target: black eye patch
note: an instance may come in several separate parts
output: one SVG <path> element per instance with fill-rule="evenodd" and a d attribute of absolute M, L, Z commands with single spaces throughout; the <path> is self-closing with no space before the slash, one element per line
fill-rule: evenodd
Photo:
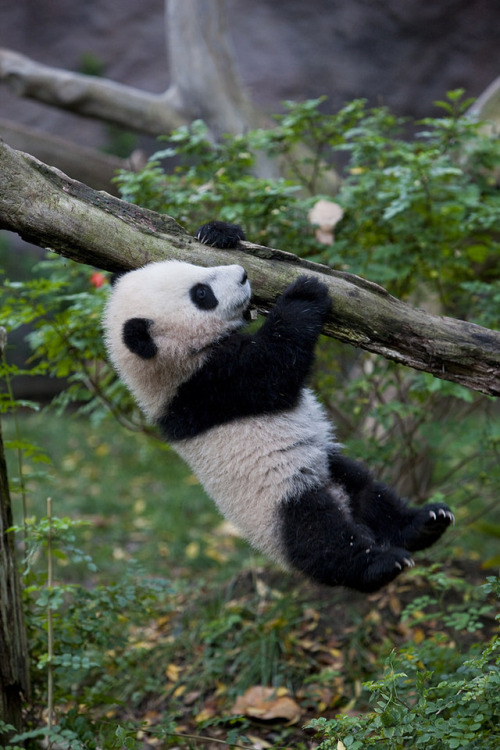
<path fill-rule="evenodd" d="M 212 310 L 216 308 L 218 304 L 218 301 L 209 285 L 200 283 L 193 286 L 190 290 L 190 296 L 193 303 L 201 310 Z"/>

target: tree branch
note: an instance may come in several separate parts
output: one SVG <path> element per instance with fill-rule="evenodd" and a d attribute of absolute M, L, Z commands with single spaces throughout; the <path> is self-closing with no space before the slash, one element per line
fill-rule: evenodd
<path fill-rule="evenodd" d="M 244 250 L 225 251 L 201 245 L 191 237 L 170 217 L 137 207 L 106 194 L 99 193 L 27 155 L 0 143 L 0 227 L 19 233 L 24 239 L 78 261 L 109 270 L 131 269 L 155 260 L 174 258 L 206 266 L 236 262 L 244 265 L 252 282 L 255 305 L 264 313 L 289 283 L 304 272 L 317 275 L 329 288 L 332 300 L 332 311 L 323 333 L 398 362 L 491 395 L 500 395 L 500 333 L 466 322 L 438 316 L 413 308 L 393 297 L 381 287 L 358 277 L 300 259 L 293 254 L 244 242 Z"/>
<path fill-rule="evenodd" d="M 187 119 L 180 111 L 171 90 L 158 95 L 150 93 L 106 79 L 64 70 L 38 63 L 23 55 L 6 49 L 0 49 L 0 81 L 5 81 L 18 96 L 29 98 L 66 110 L 155 136 L 168 132 L 186 123 Z"/>
<path fill-rule="evenodd" d="M 72 143 L 60 137 L 45 133 L 5 119 L 0 117 L 0 137 L 9 143 L 15 149 L 28 152 L 40 160 L 52 165 L 66 173 L 98 190 L 106 190 L 116 195 L 118 191 L 112 180 L 119 169 L 134 170 L 133 159 L 123 159 L 83 146 L 78 143 Z M 133 158 L 139 160 L 140 154 L 134 154 Z"/>

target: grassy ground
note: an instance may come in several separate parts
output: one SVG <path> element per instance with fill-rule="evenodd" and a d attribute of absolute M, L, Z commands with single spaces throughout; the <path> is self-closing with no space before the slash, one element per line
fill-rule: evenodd
<path fill-rule="evenodd" d="M 49 464 L 31 460 L 25 463 L 28 516 L 46 516 L 46 498 L 51 496 L 54 515 L 89 521 L 92 525 L 82 533 L 80 541 L 100 569 L 111 574 L 118 572 L 124 561 L 135 558 L 149 573 L 170 575 L 187 565 L 191 571 L 221 568 L 225 562 L 236 570 L 242 558 L 250 555 L 249 549 L 234 536 L 185 464 L 165 445 L 144 435 L 127 431 L 109 420 L 95 428 L 86 420 L 75 415 L 58 416 L 47 413 L 21 418 L 20 428 L 23 435 L 40 447 L 50 460 Z M 18 495 L 14 509 L 17 523 L 22 521 L 22 506 Z M 13 422 L 5 422 L 5 438 L 13 438 L 15 429 Z M 17 470 L 15 455 L 10 455 L 10 476 L 15 476 Z"/>
<path fill-rule="evenodd" d="M 58 722 L 82 736 L 88 731 L 88 747 L 217 747 L 217 741 L 243 744 L 248 747 L 316 747 L 312 733 L 301 728 L 311 718 L 367 709 L 362 683 L 383 673 L 383 662 L 395 645 L 425 637 L 421 626 L 411 627 L 400 619 L 405 606 L 429 589 L 421 568 L 371 597 L 311 586 L 277 570 L 247 547 L 223 520 L 184 464 L 168 448 L 146 436 L 127 432 L 111 421 L 95 426 L 77 416 L 47 414 L 19 417 L 20 434 L 42 448 L 51 464 L 28 459 L 24 466 L 28 516 L 44 517 L 47 497 L 52 497 L 54 516 L 90 522 L 77 530 L 69 548 L 56 554 L 56 586 L 78 585 L 63 591 L 55 609 L 55 692 Z M 46 716 L 46 600 L 39 596 L 45 585 L 46 549 L 38 548 L 28 617 L 32 655 L 42 668 L 34 670 L 35 707 L 29 720 L 43 724 Z M 458 575 L 481 583 L 483 573 L 469 560 Z M 451 544 L 443 543 L 430 555 L 431 560 L 453 556 Z M 4 421 L 4 438 L 16 439 L 16 427 L 12 419 Z M 109 744 L 117 730 L 127 732 L 129 744 Z M 16 522 L 22 522 L 21 494 L 14 492 Z M 437 619 L 426 624 L 425 636 L 443 628 Z M 16 453 L 8 454 L 11 477 L 17 476 Z M 275 691 L 270 702 L 254 691 L 263 687 Z M 448 637 L 455 649 L 457 633 Z"/>

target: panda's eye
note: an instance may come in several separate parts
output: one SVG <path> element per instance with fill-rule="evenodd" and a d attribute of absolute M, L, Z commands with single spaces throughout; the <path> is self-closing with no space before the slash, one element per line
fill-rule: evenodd
<path fill-rule="evenodd" d="M 211 310 L 217 307 L 218 301 L 210 286 L 206 284 L 200 283 L 192 287 L 190 291 L 190 296 L 192 301 L 199 309 L 206 310 Z"/>

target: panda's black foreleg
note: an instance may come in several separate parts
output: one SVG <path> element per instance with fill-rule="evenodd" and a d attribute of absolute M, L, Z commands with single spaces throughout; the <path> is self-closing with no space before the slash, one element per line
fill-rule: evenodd
<path fill-rule="evenodd" d="M 224 362 L 225 372 L 233 373 L 232 381 L 238 383 L 238 397 L 240 404 L 245 400 L 253 399 L 255 412 L 269 412 L 295 407 L 310 371 L 314 358 L 314 349 L 331 304 L 327 287 L 312 276 L 300 276 L 281 295 L 256 333 L 246 336 L 247 346 L 238 350 L 236 356 L 232 351 Z"/>
<path fill-rule="evenodd" d="M 329 462 L 332 481 L 340 483 L 345 489 L 348 495 L 353 519 L 368 526 L 379 544 L 393 545 L 411 551 L 421 550 L 434 544 L 454 520 L 453 514 L 444 503 L 432 503 L 418 508 L 407 505 L 391 488 L 375 480 L 363 465 L 338 453 L 331 453 Z"/>
<path fill-rule="evenodd" d="M 363 592 L 375 591 L 390 582 L 405 568 L 413 564 L 409 554 L 404 548 L 384 547 L 377 544 L 373 535 L 368 528 L 353 521 L 343 507 L 341 497 L 337 503 L 331 490 L 321 489 L 306 492 L 299 497 L 283 501 L 279 512 L 283 548 L 291 566 L 316 582 L 332 586 L 341 585 Z"/>

